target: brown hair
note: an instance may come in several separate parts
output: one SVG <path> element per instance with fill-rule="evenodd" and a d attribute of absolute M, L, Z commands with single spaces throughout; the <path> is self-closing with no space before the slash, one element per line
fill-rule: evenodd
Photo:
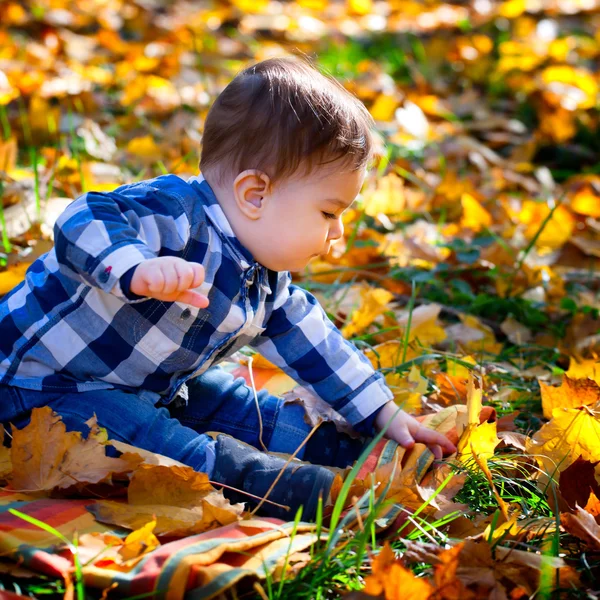
<path fill-rule="evenodd" d="M 207 116 L 203 133 L 200 169 L 204 173 L 214 169 L 220 184 L 247 169 L 260 169 L 269 175 L 272 183 L 293 175 L 302 165 L 307 176 L 318 164 L 327 164 L 340 159 L 353 170 L 359 170 L 370 162 L 374 154 L 372 132 L 375 123 L 364 105 L 333 78 L 322 74 L 305 59 L 286 57 L 265 60 L 242 71 L 233 79 L 216 99 Z"/>

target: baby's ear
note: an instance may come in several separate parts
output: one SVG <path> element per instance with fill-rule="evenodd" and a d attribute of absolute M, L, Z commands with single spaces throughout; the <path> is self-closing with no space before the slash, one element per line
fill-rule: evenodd
<path fill-rule="evenodd" d="M 265 173 L 259 170 L 247 170 L 240 173 L 235 179 L 233 183 L 234 196 L 236 204 L 245 216 L 254 220 L 261 217 L 264 211 L 268 196 L 270 192 L 271 184 L 269 176 Z"/>

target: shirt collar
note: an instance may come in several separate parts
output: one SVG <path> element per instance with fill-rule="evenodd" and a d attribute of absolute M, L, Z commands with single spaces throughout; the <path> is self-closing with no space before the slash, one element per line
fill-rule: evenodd
<path fill-rule="evenodd" d="M 251 253 L 239 240 L 235 235 L 228 220 L 208 182 L 207 182 L 201 174 L 188 178 L 186 182 L 198 191 L 203 196 L 205 213 L 213 226 L 227 245 L 231 248 L 241 267 L 245 270 L 250 268 L 257 272 L 258 283 L 270 293 L 271 291 L 268 281 L 268 270 L 264 266 L 257 263 Z"/>

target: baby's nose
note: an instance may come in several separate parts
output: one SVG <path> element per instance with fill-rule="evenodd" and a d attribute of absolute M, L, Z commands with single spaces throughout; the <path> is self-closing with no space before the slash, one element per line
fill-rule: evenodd
<path fill-rule="evenodd" d="M 332 225 L 329 230 L 328 240 L 336 240 L 341 238 L 344 232 L 344 227 L 341 219 L 337 219 Z"/>

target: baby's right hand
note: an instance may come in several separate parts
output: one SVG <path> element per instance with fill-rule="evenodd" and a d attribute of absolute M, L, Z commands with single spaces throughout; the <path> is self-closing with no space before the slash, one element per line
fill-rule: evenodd
<path fill-rule="evenodd" d="M 135 294 L 149 297 L 168 302 L 178 301 L 200 308 L 206 308 L 209 303 L 207 296 L 192 290 L 204 282 L 204 268 L 200 263 L 188 262 L 181 258 L 168 256 L 149 259 L 139 264 L 134 271 L 131 281 L 130 290 Z"/>

